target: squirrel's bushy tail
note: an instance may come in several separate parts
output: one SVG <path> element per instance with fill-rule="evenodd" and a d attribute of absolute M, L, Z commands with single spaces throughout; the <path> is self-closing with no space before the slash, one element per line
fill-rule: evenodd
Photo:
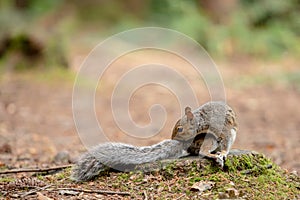
<path fill-rule="evenodd" d="M 165 140 L 157 144 L 151 146 L 139 147 L 121 143 L 107 143 L 101 144 L 93 148 L 81 156 L 78 161 L 75 165 L 72 170 L 71 179 L 77 181 L 86 181 L 91 179 L 96 176 L 102 171 L 106 170 L 108 168 L 113 168 L 120 171 L 131 170 L 135 166 L 139 164 L 160 160 L 174 158 L 178 158 L 182 156 L 186 155 L 184 144 L 182 142 L 175 140 Z"/>
<path fill-rule="evenodd" d="M 75 166 L 72 169 L 72 173 L 70 178 L 75 181 L 83 181 L 90 180 L 101 172 L 101 170 L 105 170 L 105 166 L 99 161 L 91 154 L 90 153 L 86 153 L 81 156 L 81 157 L 77 162 Z"/>

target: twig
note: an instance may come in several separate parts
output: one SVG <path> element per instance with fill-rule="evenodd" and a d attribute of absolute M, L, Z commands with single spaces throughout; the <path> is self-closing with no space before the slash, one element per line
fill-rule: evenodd
<path fill-rule="evenodd" d="M 148 197 L 146 191 L 144 190 L 143 192 L 145 197 L 144 200 L 148 200 Z"/>
<path fill-rule="evenodd" d="M 41 187 L 37 188 L 25 193 L 19 197 L 24 198 L 26 196 L 36 193 L 36 192 L 44 190 L 52 186 L 51 184 L 43 187 Z"/>
<path fill-rule="evenodd" d="M 273 165 L 269 164 L 265 166 L 258 165 L 251 169 L 249 169 L 241 171 L 241 174 L 245 175 L 254 173 L 260 170 L 266 169 L 270 169 L 273 167 L 271 166 Z"/>
<path fill-rule="evenodd" d="M 91 190 L 87 189 L 75 188 L 56 188 L 56 190 L 69 190 L 81 192 L 90 193 L 106 194 L 111 194 L 126 195 L 130 195 L 130 193 L 128 192 L 120 192 L 116 191 L 102 190 Z"/>
<path fill-rule="evenodd" d="M 52 167 L 46 168 L 34 168 L 36 169 L 32 168 L 33 169 L 27 168 L 28 169 L 24 168 L 16 169 L 0 171 L 0 174 L 18 173 L 29 172 L 45 172 L 53 170 L 58 170 L 68 168 L 74 165 L 70 164 L 69 165 L 65 165 Z"/>
<path fill-rule="evenodd" d="M 185 196 L 187 194 L 183 194 L 177 198 L 175 199 L 178 200 Z"/>

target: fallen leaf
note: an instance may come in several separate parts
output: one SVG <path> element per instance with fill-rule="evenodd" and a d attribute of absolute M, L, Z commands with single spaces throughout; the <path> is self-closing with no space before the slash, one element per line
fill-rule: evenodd
<path fill-rule="evenodd" d="M 39 192 L 37 192 L 37 196 L 38 194 L 37 199 L 40 200 L 53 200 L 53 199 L 46 196 Z"/>
<path fill-rule="evenodd" d="M 199 191 L 200 193 L 207 190 L 211 189 L 215 184 L 214 182 L 208 181 L 202 181 L 194 183 L 190 190 L 195 191 Z"/>
<path fill-rule="evenodd" d="M 226 191 L 230 198 L 234 198 L 239 196 L 239 194 L 238 190 L 237 190 L 234 188 L 230 188 L 226 189 Z"/>
<path fill-rule="evenodd" d="M 0 167 L 5 167 L 6 165 L 6 164 L 0 161 Z"/>

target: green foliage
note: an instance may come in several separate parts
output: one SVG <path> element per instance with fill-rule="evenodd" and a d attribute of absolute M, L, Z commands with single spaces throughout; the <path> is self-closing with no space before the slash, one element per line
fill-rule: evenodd
<path fill-rule="evenodd" d="M 201 7 L 197 6 L 196 1 L 160 1 L 152 0 L 153 17 L 150 18 L 154 23 L 181 31 L 195 39 L 207 49 L 214 56 L 251 55 L 250 56 L 275 58 L 287 53 L 295 55 L 299 55 L 300 51 L 299 42 L 300 41 L 299 34 L 300 27 L 299 16 L 300 3 L 296 0 L 278 1 L 266 0 L 260 1 L 242 0 L 237 8 L 230 14 L 228 22 L 221 23 L 217 23 L 212 20 Z"/>
<path fill-rule="evenodd" d="M 147 26 L 159 26 L 174 29 L 183 32 L 197 41 L 211 54 L 216 57 L 227 57 L 245 55 L 254 56 L 260 58 L 279 58 L 288 54 L 297 57 L 300 53 L 299 39 L 300 31 L 300 5 L 299 0 L 287 0 L 283 1 L 263 0 L 259 1 L 251 0 L 240 0 L 231 12 L 226 16 L 226 20 L 216 21 L 206 8 L 197 0 L 147 0 L 142 3 L 135 1 L 96 1 L 92 0 L 84 1 L 73 1 L 72 6 L 69 1 L 50 0 L 40 1 L 36 0 L 26 1 L 28 3 L 21 9 L 15 8 L 14 1 L 5 0 L 1 3 L 0 10 L 0 21 L 2 28 L 0 35 L 6 31 L 14 33 L 25 32 L 35 27 L 39 26 L 38 21 L 41 18 L 53 20 L 57 21 L 57 16 L 62 16 L 54 27 L 64 36 L 55 33 L 49 36 L 49 57 L 57 48 L 60 52 L 54 55 L 53 60 L 60 62 L 65 62 L 57 56 L 67 51 L 66 46 L 71 45 L 63 38 L 68 38 L 75 32 L 94 32 L 98 36 L 105 36 L 132 28 Z M 61 14 L 63 10 L 68 10 L 68 12 Z M 58 40 L 58 44 L 53 44 Z"/>
<path fill-rule="evenodd" d="M 29 2 L 27 12 L 28 12 L 32 15 L 31 16 L 37 17 L 58 8 L 64 2 L 60 0 L 42 0 L 44 1 L 36 0 L 32 0 L 30 1 Z"/>

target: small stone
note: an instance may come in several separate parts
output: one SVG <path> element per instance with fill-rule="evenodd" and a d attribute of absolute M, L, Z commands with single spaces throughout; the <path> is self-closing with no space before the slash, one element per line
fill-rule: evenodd
<path fill-rule="evenodd" d="M 4 144 L 0 146 L 0 154 L 5 154 L 3 153 L 7 154 L 11 154 L 12 153 L 12 149 L 10 145 L 8 143 L 4 143 Z"/>
<path fill-rule="evenodd" d="M 37 155 L 38 151 L 36 148 L 32 147 L 28 148 L 29 153 L 32 155 Z"/>
<path fill-rule="evenodd" d="M 294 171 L 291 171 L 291 174 L 298 176 L 298 172 L 296 170 L 292 170 Z"/>
<path fill-rule="evenodd" d="M 223 192 L 219 192 L 219 199 L 228 199 L 229 197 L 229 195 L 227 193 Z"/>
<path fill-rule="evenodd" d="M 57 163 L 69 163 L 70 161 L 70 155 L 68 151 L 61 151 L 57 153 L 54 158 L 54 162 Z"/>
<path fill-rule="evenodd" d="M 8 114 L 12 115 L 16 113 L 17 108 L 15 104 L 13 103 L 9 103 L 6 108 Z"/>

